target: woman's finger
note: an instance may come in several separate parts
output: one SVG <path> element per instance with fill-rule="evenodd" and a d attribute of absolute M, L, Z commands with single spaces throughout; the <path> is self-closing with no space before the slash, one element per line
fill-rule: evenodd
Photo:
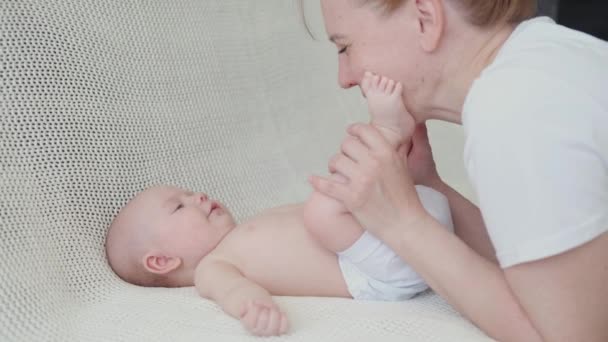
<path fill-rule="evenodd" d="M 349 135 L 343 141 L 341 145 L 341 150 L 345 155 L 349 157 L 356 162 L 360 161 L 367 157 L 369 153 L 369 149 L 357 138 L 353 136 Z"/>
<path fill-rule="evenodd" d="M 344 184 L 337 181 L 325 177 L 317 176 L 311 176 L 309 179 L 310 184 L 312 185 L 315 190 L 339 201 L 344 203 L 348 200 L 350 192 L 348 184 Z"/>
<path fill-rule="evenodd" d="M 358 166 L 353 160 L 341 153 L 335 155 L 331 158 L 329 162 L 328 167 L 330 173 L 339 173 L 349 179 L 354 176 L 354 175 L 358 170 Z"/>
<path fill-rule="evenodd" d="M 388 149 L 391 150 L 391 148 L 389 144 L 379 131 L 370 124 L 356 123 L 348 127 L 348 133 L 357 138 L 366 146 L 370 149 L 375 151 L 379 151 Z"/>
<path fill-rule="evenodd" d="M 343 184 L 347 184 L 349 181 L 347 177 L 337 172 L 332 172 L 330 176 L 328 177 L 330 178 L 333 180 L 334 180 Z"/>

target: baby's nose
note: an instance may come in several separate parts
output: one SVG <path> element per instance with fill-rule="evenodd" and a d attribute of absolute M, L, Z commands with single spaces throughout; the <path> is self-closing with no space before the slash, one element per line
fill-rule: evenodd
<path fill-rule="evenodd" d="M 201 204 L 202 203 L 208 200 L 208 196 L 207 195 L 202 193 L 198 193 L 197 195 L 199 200 L 200 200 Z"/>

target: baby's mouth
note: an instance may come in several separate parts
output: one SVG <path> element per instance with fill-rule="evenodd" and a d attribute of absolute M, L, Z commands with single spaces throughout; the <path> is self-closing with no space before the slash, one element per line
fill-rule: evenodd
<path fill-rule="evenodd" d="M 211 202 L 210 208 L 208 216 L 210 216 L 214 213 L 217 214 L 221 213 L 221 207 L 218 203 L 214 202 Z"/>

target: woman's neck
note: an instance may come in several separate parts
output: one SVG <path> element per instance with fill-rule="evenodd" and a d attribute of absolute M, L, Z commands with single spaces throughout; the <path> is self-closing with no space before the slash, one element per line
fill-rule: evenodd
<path fill-rule="evenodd" d="M 437 90 L 434 97 L 433 104 L 429 109 L 427 119 L 437 119 L 461 124 L 461 115 L 466 97 L 473 83 L 483 70 L 493 62 L 501 48 L 515 29 L 513 25 L 504 25 L 494 30 L 489 31 L 472 28 L 446 35 L 446 48 L 443 52 L 446 61 L 442 71 L 442 76 L 438 83 Z M 455 59 L 454 56 L 462 56 Z"/>

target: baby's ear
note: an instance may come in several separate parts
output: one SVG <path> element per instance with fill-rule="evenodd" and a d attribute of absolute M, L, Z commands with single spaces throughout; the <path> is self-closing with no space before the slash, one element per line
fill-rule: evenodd
<path fill-rule="evenodd" d="M 142 261 L 145 269 L 149 272 L 160 275 L 165 275 L 171 272 L 176 269 L 180 266 L 182 262 L 181 258 L 175 257 L 170 257 L 163 254 L 157 251 L 153 251 L 145 254 Z"/>

